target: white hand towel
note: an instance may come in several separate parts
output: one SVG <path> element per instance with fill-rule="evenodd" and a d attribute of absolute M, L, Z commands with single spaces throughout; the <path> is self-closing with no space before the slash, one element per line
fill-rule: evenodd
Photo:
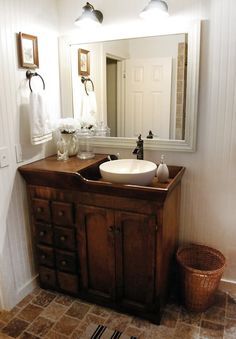
<path fill-rule="evenodd" d="M 29 107 L 30 122 L 31 132 L 31 142 L 34 146 L 35 145 L 43 143 L 52 139 L 52 132 L 48 116 L 47 111 L 44 93 L 42 92 L 31 92 L 30 94 Z"/>
<path fill-rule="evenodd" d="M 88 94 L 88 96 L 85 92 L 82 98 L 82 115 L 81 113 L 82 122 L 93 125 L 96 123 L 97 117 L 96 118 L 97 112 L 97 105 L 95 93 L 94 91 L 89 91 Z"/>

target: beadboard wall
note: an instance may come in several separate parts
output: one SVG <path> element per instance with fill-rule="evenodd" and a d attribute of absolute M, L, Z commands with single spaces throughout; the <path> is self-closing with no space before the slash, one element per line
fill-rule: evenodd
<path fill-rule="evenodd" d="M 167 164 L 184 165 L 187 169 L 183 179 L 182 192 L 181 225 L 180 241 L 194 241 L 204 243 L 219 249 L 225 254 L 228 264 L 224 276 L 224 280 L 236 283 L 236 210 L 235 206 L 236 186 L 236 61 L 236 0 L 168 0 L 171 15 L 191 19 L 202 19 L 201 60 L 197 151 L 192 154 L 165 152 Z M 21 145 L 23 154 L 22 164 L 36 160 L 54 152 L 54 143 L 49 143 L 47 147 L 30 145 L 24 106 L 27 102 L 29 93 L 25 76 L 25 70 L 19 69 L 17 61 L 16 33 L 20 31 L 38 36 L 40 67 L 38 71 L 45 79 L 50 111 L 53 118 L 59 117 L 60 111 L 57 38 L 59 28 L 62 35 L 72 29 L 73 23 L 84 3 L 77 0 L 0 0 L 0 147 L 7 147 L 9 152 L 9 167 L 0 168 L 0 297 L 2 308 L 11 308 L 34 286 L 36 272 L 34 267 L 24 183 L 18 173 L 15 152 L 15 145 Z M 134 22 L 139 12 L 146 4 L 147 0 L 114 1 L 94 0 L 93 5 L 104 12 L 104 25 Z M 131 157 L 131 152 L 114 149 L 98 149 L 99 152 L 119 152 L 122 157 Z M 159 162 L 160 152 L 145 152 L 145 158 Z M 59 10 L 59 17 L 57 11 L 57 5 Z"/>
<path fill-rule="evenodd" d="M 180 241 L 198 242 L 212 246 L 222 251 L 227 259 L 227 267 L 223 279 L 229 282 L 236 283 L 236 210 L 235 206 L 236 192 L 236 61 L 236 0 L 167 0 L 171 17 L 187 19 L 202 19 L 200 75 L 198 133 L 197 151 L 193 154 L 165 152 L 167 164 L 186 166 L 186 172 L 183 176 Z M 148 1 L 144 0 L 117 1 L 93 0 L 94 7 L 103 11 L 104 16 L 103 29 L 105 25 L 112 31 L 112 25 L 129 24 L 132 29 L 132 22 L 136 23 L 138 14 Z M 71 0 L 69 9 L 66 0 L 59 0 L 60 28 L 62 35 L 65 31 L 72 32 L 74 19 L 82 11 L 76 0 Z M 108 149 L 97 149 L 98 152 L 119 152 L 122 157 L 132 157 L 132 150 Z M 145 159 L 159 161 L 161 153 L 145 151 Z"/>
<path fill-rule="evenodd" d="M 46 86 L 46 94 L 48 98 L 48 107 L 52 120 L 60 116 L 60 101 L 57 40 L 58 34 L 58 17 L 56 0 L 42 0 L 38 1 L 26 0 L 0 0 L 0 147 L 7 147 L 9 158 L 9 166 L 0 169 L 0 274 L 0 296 L 2 308 L 11 308 L 30 291 L 35 283 L 35 269 L 33 265 L 33 257 L 30 236 L 27 206 L 24 183 L 22 179 L 17 172 L 17 166 L 29 162 L 42 158 L 54 152 L 54 143 L 50 142 L 45 146 L 31 146 L 29 136 L 29 121 L 26 110 L 29 98 L 29 88 L 25 76 L 26 70 L 18 67 L 16 35 L 20 31 L 27 34 L 36 35 L 38 39 L 40 67 L 37 71 L 43 76 Z M 15 144 L 22 148 L 22 162 L 18 164 L 16 160 Z"/>

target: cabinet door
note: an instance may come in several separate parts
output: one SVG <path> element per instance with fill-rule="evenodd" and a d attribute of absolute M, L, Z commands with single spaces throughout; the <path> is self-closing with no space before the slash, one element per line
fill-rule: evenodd
<path fill-rule="evenodd" d="M 78 248 L 81 273 L 82 293 L 89 296 L 99 296 L 100 299 L 108 300 L 113 300 L 115 297 L 115 263 L 114 240 L 114 215 L 113 211 L 107 209 L 89 206 L 79 205 L 77 211 L 78 237 Z"/>
<path fill-rule="evenodd" d="M 147 311 L 153 309 L 154 297 L 154 292 L 155 252 L 156 248 L 155 241 L 156 228 L 155 217 L 146 215 L 127 212 L 116 212 L 115 223 L 116 227 L 115 231 L 116 235 L 116 265 L 118 301 L 124 306 L 128 308 L 143 311 Z"/>

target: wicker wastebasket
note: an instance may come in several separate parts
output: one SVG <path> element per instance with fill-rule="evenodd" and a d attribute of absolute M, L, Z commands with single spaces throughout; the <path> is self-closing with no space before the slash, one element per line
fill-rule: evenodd
<path fill-rule="evenodd" d="M 177 252 L 177 261 L 179 265 L 180 273 L 180 278 L 181 292 L 184 304 L 189 311 L 201 312 L 204 311 L 211 306 L 214 300 L 215 293 L 218 288 L 219 283 L 225 267 L 225 257 L 217 250 L 207 246 L 192 244 L 191 245 L 179 248 Z"/>

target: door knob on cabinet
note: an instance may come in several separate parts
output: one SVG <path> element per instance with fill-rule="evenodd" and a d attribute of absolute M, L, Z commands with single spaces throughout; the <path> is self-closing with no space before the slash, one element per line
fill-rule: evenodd
<path fill-rule="evenodd" d="M 112 226 L 111 225 L 108 229 L 108 231 L 112 233 L 113 231 L 114 233 L 114 227 Z"/>
<path fill-rule="evenodd" d="M 60 240 L 63 241 L 67 240 L 66 239 L 66 237 L 64 236 L 60 236 Z"/>
<path fill-rule="evenodd" d="M 59 211 L 58 214 L 60 217 L 64 215 L 64 212 L 63 211 Z"/>

